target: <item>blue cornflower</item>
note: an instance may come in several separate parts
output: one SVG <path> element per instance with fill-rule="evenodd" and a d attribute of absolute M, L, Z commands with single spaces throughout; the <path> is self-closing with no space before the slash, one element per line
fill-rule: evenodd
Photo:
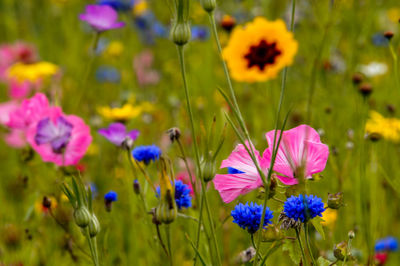
<path fill-rule="evenodd" d="M 191 191 L 190 186 L 184 183 L 180 180 L 176 180 L 175 183 L 175 199 L 178 209 L 187 208 L 191 207 L 192 205 L 192 201 L 191 203 L 192 198 L 190 195 Z M 157 193 L 157 197 L 161 196 L 160 195 L 160 187 L 156 187 Z"/>
<path fill-rule="evenodd" d="M 297 221 L 306 222 L 311 219 L 317 216 L 317 215 L 322 217 L 322 214 L 325 210 L 324 205 L 321 199 L 315 196 L 311 195 L 310 196 L 304 195 L 300 195 L 296 197 L 294 195 L 287 199 L 284 205 L 284 212 L 286 216 Z"/>
<path fill-rule="evenodd" d="M 235 206 L 235 209 L 231 212 L 231 216 L 234 218 L 233 222 L 239 225 L 242 229 L 246 229 L 250 234 L 254 234 L 259 228 L 262 214 L 263 210 L 263 206 L 252 202 L 249 205 L 248 201 L 245 205 L 241 203 Z M 271 220 L 273 217 L 272 212 L 267 206 L 265 213 L 264 226 L 271 224 Z"/>
<path fill-rule="evenodd" d="M 112 67 L 104 66 L 100 66 L 96 71 L 96 77 L 97 81 L 102 82 L 118 83 L 119 82 L 121 77 L 120 73 L 116 68 Z"/>
<path fill-rule="evenodd" d="M 118 194 L 114 191 L 110 191 L 104 195 L 104 197 L 105 201 L 110 202 L 112 202 L 117 201 L 118 197 Z"/>
<path fill-rule="evenodd" d="M 389 42 L 387 38 L 386 38 L 382 32 L 378 32 L 373 35 L 371 39 L 372 43 L 376 46 L 382 46 L 380 47 L 388 46 Z"/>
<path fill-rule="evenodd" d="M 202 40 L 200 41 L 206 40 L 208 39 L 210 35 L 209 31 L 207 27 L 199 26 L 192 26 L 191 30 L 192 40 Z"/>
<path fill-rule="evenodd" d="M 143 161 L 146 165 L 150 163 L 151 160 L 155 161 L 155 160 L 159 159 L 159 158 L 161 154 L 162 153 L 160 148 L 158 146 L 154 145 L 148 145 L 146 146 L 139 146 L 133 149 L 132 151 L 132 155 L 135 159 L 137 161 L 141 162 Z"/>
<path fill-rule="evenodd" d="M 385 238 L 377 240 L 375 246 L 375 250 L 376 252 L 389 251 L 397 251 L 398 249 L 398 240 L 394 237 L 393 237 L 390 236 Z"/>
<path fill-rule="evenodd" d="M 246 172 L 243 172 L 237 169 L 232 167 L 228 167 L 228 174 L 241 174 Z"/>

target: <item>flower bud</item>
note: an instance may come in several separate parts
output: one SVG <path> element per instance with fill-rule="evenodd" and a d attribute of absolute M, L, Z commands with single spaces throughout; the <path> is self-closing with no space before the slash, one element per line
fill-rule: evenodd
<path fill-rule="evenodd" d="M 126 137 L 122 143 L 122 147 L 125 149 L 130 150 L 132 149 L 134 144 L 134 140 L 130 137 Z"/>
<path fill-rule="evenodd" d="M 215 176 L 215 161 L 211 161 L 210 159 L 206 159 L 202 164 L 202 173 L 204 181 L 207 182 L 211 181 Z"/>
<path fill-rule="evenodd" d="M 275 225 L 271 224 L 261 231 L 262 235 L 262 241 L 265 242 L 272 242 L 283 239 L 284 238 L 284 234 L 282 230 L 281 230 Z"/>
<path fill-rule="evenodd" d="M 393 38 L 394 34 L 394 33 L 390 31 L 386 31 L 385 33 L 384 31 L 384 37 L 389 41 Z"/>
<path fill-rule="evenodd" d="M 133 189 L 134 193 L 138 195 L 140 194 L 140 188 L 141 190 L 140 185 L 140 184 L 138 180 L 136 178 L 133 183 Z"/>
<path fill-rule="evenodd" d="M 50 209 L 51 207 L 51 199 L 46 196 L 43 197 L 42 206 L 46 209 Z"/>
<path fill-rule="evenodd" d="M 343 204 L 343 193 L 341 192 L 339 192 L 334 194 L 328 193 L 328 201 L 327 199 L 328 208 L 335 209 L 339 209 Z"/>
<path fill-rule="evenodd" d="M 170 33 L 171 35 L 172 41 L 177 45 L 182 46 L 186 44 L 190 40 L 191 36 L 191 30 L 189 24 L 186 22 L 180 22 L 178 21 L 173 25 Z"/>
<path fill-rule="evenodd" d="M 171 190 L 167 190 L 167 194 L 164 198 L 164 200 L 161 200 L 159 205 L 156 210 L 156 220 L 162 223 L 168 224 L 174 221 L 177 216 L 177 207 L 174 199 Z"/>
<path fill-rule="evenodd" d="M 352 230 L 348 232 L 348 235 L 349 239 L 354 239 L 355 235 L 354 230 L 353 232 Z"/>
<path fill-rule="evenodd" d="M 96 236 L 100 231 L 100 224 L 97 218 L 93 213 L 92 216 L 88 226 L 89 228 L 89 233 L 92 238 Z"/>
<path fill-rule="evenodd" d="M 179 139 L 181 135 L 181 131 L 179 130 L 180 129 L 175 127 L 170 129 L 166 132 L 169 134 L 169 139 L 170 137 L 171 142 L 175 142 L 174 141 Z"/>
<path fill-rule="evenodd" d="M 343 241 L 336 245 L 335 244 L 334 251 L 334 255 L 336 259 L 343 261 L 347 253 L 347 242 Z"/>
<path fill-rule="evenodd" d="M 202 6 L 205 11 L 209 13 L 213 12 L 216 7 L 216 0 L 202 0 L 200 1 Z"/>
<path fill-rule="evenodd" d="M 86 207 L 80 207 L 74 211 L 74 216 L 75 222 L 79 227 L 84 228 L 88 225 L 91 219 L 91 215 Z"/>
<path fill-rule="evenodd" d="M 373 92 L 373 88 L 371 84 L 367 83 L 362 83 L 359 87 L 359 91 L 365 98 L 369 96 Z"/>

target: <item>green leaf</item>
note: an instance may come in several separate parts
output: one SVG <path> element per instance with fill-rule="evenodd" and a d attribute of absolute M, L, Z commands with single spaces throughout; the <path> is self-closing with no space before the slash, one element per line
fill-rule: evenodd
<path fill-rule="evenodd" d="M 293 241 L 285 241 L 285 242 L 282 247 L 282 250 L 288 252 L 291 259 L 294 263 L 294 264 L 298 265 L 300 263 L 301 257 L 301 251 L 299 247 L 297 242 Z"/>
<path fill-rule="evenodd" d="M 321 256 L 320 256 L 317 261 L 318 266 L 328 266 L 332 264 L 332 262 L 326 259 Z"/>
<path fill-rule="evenodd" d="M 322 218 L 318 216 L 316 217 L 312 219 L 311 218 L 311 222 L 314 227 L 324 240 L 325 240 L 325 235 L 322 225 L 321 226 Z"/>

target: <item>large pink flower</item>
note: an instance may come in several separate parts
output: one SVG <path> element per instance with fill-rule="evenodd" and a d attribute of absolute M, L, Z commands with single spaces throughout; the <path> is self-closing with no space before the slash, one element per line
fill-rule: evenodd
<path fill-rule="evenodd" d="M 312 128 L 306 125 L 301 125 L 297 127 L 283 132 L 281 140 L 273 170 L 278 173 L 278 177 L 284 184 L 289 185 L 297 184 L 299 178 L 311 178 L 313 174 L 322 172 L 325 168 L 329 153 L 329 149 L 327 145 L 321 143 L 319 134 Z M 270 161 L 272 156 L 272 149 L 275 130 L 266 133 L 266 136 L 269 147 L 265 151 L 263 155 L 263 159 Z M 281 133 L 278 131 L 277 136 Z"/>
<path fill-rule="evenodd" d="M 218 190 L 222 199 L 226 204 L 232 201 L 240 195 L 245 194 L 263 185 L 262 181 L 253 162 L 246 149 L 242 144 L 239 144 L 226 160 L 222 160 L 221 168 L 226 168 L 231 167 L 244 173 L 224 174 L 217 174 L 213 180 L 214 185 L 216 190 Z M 260 156 L 258 151 L 253 148 L 255 152 L 256 158 L 265 174 L 268 170 L 269 162 Z M 247 144 L 246 144 L 249 148 L 251 147 Z"/>
<path fill-rule="evenodd" d="M 281 141 L 273 169 L 277 174 L 277 178 L 283 183 L 287 185 L 293 185 L 298 183 L 298 178 L 311 178 L 312 174 L 323 171 L 325 167 L 329 153 L 329 147 L 321 142 L 318 133 L 312 128 L 306 125 L 302 125 L 287 131 L 283 132 Z M 254 164 L 246 149 L 243 145 L 239 144 L 226 160 L 222 161 L 221 168 L 231 168 L 227 174 L 217 174 L 213 180 L 216 190 L 218 190 L 224 202 L 228 203 L 232 201 L 240 195 L 245 194 L 263 185 L 262 181 Z M 262 158 L 259 154 L 253 147 L 259 166 L 266 176 L 271 162 L 274 134 L 274 129 L 266 134 L 269 147 L 264 152 Z M 280 133 L 278 130 L 277 139 Z"/>
<path fill-rule="evenodd" d="M 29 128 L 26 134 L 27 140 L 34 150 L 39 153 L 45 162 L 52 162 L 60 166 L 73 165 L 77 164 L 86 152 L 92 140 L 90 133 L 90 128 L 86 125 L 82 119 L 74 115 L 64 115 L 54 108 L 50 108 L 41 118 L 35 126 Z"/>

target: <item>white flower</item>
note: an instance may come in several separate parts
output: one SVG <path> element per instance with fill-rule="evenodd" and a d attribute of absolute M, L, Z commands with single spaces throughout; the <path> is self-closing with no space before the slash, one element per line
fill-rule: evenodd
<path fill-rule="evenodd" d="M 360 72 L 364 74 L 365 76 L 369 77 L 373 77 L 385 74 L 387 72 L 388 68 L 388 67 L 385 63 L 375 62 L 371 62 L 371 63 L 364 65 L 360 65 L 359 68 Z"/>

